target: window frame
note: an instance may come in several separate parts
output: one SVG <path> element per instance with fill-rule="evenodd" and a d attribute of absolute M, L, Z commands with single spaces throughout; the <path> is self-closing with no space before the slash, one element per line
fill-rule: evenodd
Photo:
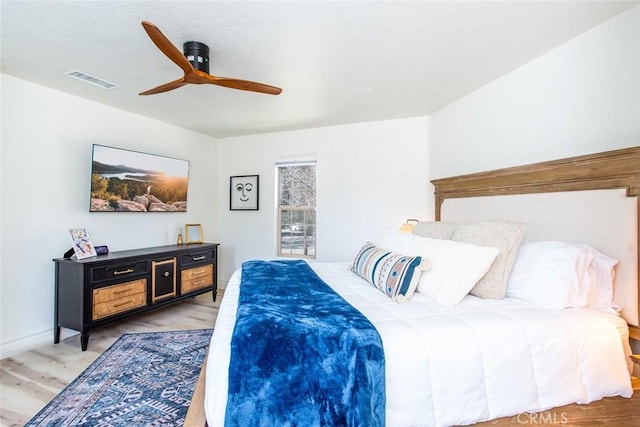
<path fill-rule="evenodd" d="M 276 161 L 275 166 L 275 173 L 276 177 L 275 182 L 275 213 L 276 219 L 275 238 L 276 242 L 275 247 L 277 257 L 290 258 L 317 259 L 317 163 L 316 158 L 306 158 L 304 159 L 289 159 Z M 282 217 L 283 211 L 309 211 L 313 212 L 315 218 L 314 229 L 313 255 L 305 254 L 283 253 L 282 242 Z M 281 175 L 280 168 L 293 166 L 313 166 L 315 170 L 315 180 L 314 184 L 315 198 L 316 202 L 314 206 L 302 206 L 280 205 L 281 196 L 280 192 L 281 186 Z"/>

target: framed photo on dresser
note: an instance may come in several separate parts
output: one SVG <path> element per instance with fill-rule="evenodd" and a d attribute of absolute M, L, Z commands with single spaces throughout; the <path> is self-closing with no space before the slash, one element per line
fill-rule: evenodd
<path fill-rule="evenodd" d="M 69 230 L 74 252 L 78 260 L 96 256 L 97 256 L 96 250 L 92 242 L 87 230 L 84 228 L 77 228 Z"/>

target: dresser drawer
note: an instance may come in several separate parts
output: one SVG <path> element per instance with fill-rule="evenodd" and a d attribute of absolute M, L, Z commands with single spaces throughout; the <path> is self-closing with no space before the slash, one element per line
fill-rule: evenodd
<path fill-rule="evenodd" d="M 100 288 L 93 290 L 93 304 L 101 303 L 129 296 L 146 292 L 146 279 L 138 279 L 138 280 Z"/>
<path fill-rule="evenodd" d="M 115 265 L 103 267 L 95 267 L 91 269 L 91 281 L 94 282 L 116 279 L 126 280 L 137 275 L 146 273 L 148 268 L 148 263 L 145 261 L 141 261 L 132 263 Z"/>
<path fill-rule="evenodd" d="M 212 263 L 215 258 L 215 254 L 214 250 L 211 249 L 203 251 L 196 251 L 181 255 L 180 262 L 180 266 L 185 267 L 192 266 L 201 264 Z"/>
<path fill-rule="evenodd" d="M 135 281 L 105 287 L 93 290 L 92 320 L 96 320 L 146 305 L 146 279 L 140 279 Z"/>
<path fill-rule="evenodd" d="M 182 270 L 181 275 L 181 292 L 183 294 L 213 285 L 213 263 L 205 265 Z"/>

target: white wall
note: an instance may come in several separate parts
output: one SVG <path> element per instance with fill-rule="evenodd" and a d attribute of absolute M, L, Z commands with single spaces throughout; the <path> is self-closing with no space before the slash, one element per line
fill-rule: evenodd
<path fill-rule="evenodd" d="M 325 261 L 350 259 L 364 242 L 386 227 L 398 227 L 407 217 L 430 218 L 433 212 L 432 196 L 426 191 L 429 176 L 428 159 L 429 118 L 424 117 L 259 135 L 219 140 L 55 91 L 2 74 L 2 132 L 0 204 L 2 258 L 0 265 L 0 356 L 4 357 L 52 341 L 54 287 L 52 259 L 61 256 L 70 247 L 68 228 L 87 227 L 95 244 L 107 244 L 112 251 L 174 243 L 180 227 L 187 223 L 202 223 L 206 241 L 221 242 L 219 277 L 222 287 L 237 266 L 246 259 L 275 257 L 274 164 L 277 157 L 313 153 L 318 157 L 318 259 Z M 189 213 L 89 213 L 90 157 L 93 143 L 188 159 L 190 163 Z M 229 211 L 229 175 L 260 174 L 260 211 Z"/>
<path fill-rule="evenodd" d="M 213 240 L 216 224 L 218 173 L 211 165 L 217 163 L 218 141 L 213 138 L 65 94 L 2 74 L 1 192 L 0 213 L 1 224 L 0 305 L 0 353 L 3 357 L 38 344 L 52 342 L 54 287 L 54 257 L 61 257 L 70 246 L 68 228 L 87 227 L 95 245 L 107 244 L 112 251 L 175 243 L 179 229 L 186 223 L 202 223 L 206 240 Z M 88 213 L 92 143 L 131 149 L 190 160 L 187 213 Z"/>
<path fill-rule="evenodd" d="M 444 177 L 599 152 L 640 145 L 640 6 L 636 6 L 431 115 L 431 167 L 434 178 Z M 618 206 L 609 200 L 596 206 L 606 206 L 605 213 L 597 209 L 587 215 L 572 218 L 572 226 L 567 225 L 552 236 L 543 233 L 549 229 L 548 217 L 567 218 L 570 211 L 565 203 L 570 199 L 573 206 L 595 206 L 590 194 L 563 196 L 562 201 L 549 194 L 523 197 L 509 196 L 496 201 L 487 198 L 448 200 L 443 205 L 443 219 L 456 222 L 483 219 L 507 219 L 526 222 L 529 229 L 527 239 L 553 238 L 570 241 L 587 241 L 622 262 L 618 269 L 617 285 L 637 287 L 637 256 L 633 242 L 637 242 L 637 200 L 623 197 L 623 192 L 616 192 Z M 616 289 L 616 302 L 637 300 L 636 289 Z M 637 310 L 628 307 L 622 314 L 632 324 L 637 324 Z M 624 222 L 611 214 L 610 209 L 627 214 Z M 593 239 L 595 233 L 608 238 Z M 617 234 L 625 237 L 611 240 Z M 584 233 L 587 224 L 591 233 Z"/>
<path fill-rule="evenodd" d="M 365 241 L 374 238 L 387 227 L 398 227 L 408 218 L 433 219 L 433 197 L 428 193 L 429 166 L 429 118 L 416 118 L 375 122 L 221 139 L 220 144 L 218 195 L 218 240 L 222 243 L 219 276 L 222 280 L 228 279 L 234 269 L 247 259 L 275 257 L 275 161 L 283 156 L 315 154 L 317 158 L 317 261 L 339 261 L 350 260 Z M 260 209 L 256 211 L 229 211 L 229 176 L 260 174 Z"/>
<path fill-rule="evenodd" d="M 452 104 L 431 116 L 432 168 L 434 178 L 492 169 L 640 145 L 640 6 L 636 6 Z"/>

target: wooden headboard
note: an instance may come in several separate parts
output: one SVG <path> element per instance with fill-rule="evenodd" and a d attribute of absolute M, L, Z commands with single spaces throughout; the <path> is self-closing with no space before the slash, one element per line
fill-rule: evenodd
<path fill-rule="evenodd" d="M 443 203 L 448 199 L 493 196 L 592 190 L 625 189 L 627 197 L 635 197 L 637 202 L 640 195 L 640 146 L 526 165 L 438 179 L 431 181 L 435 188 L 435 220 L 441 220 Z M 635 339 L 640 339 L 640 329 L 633 328 L 632 335 L 636 335 Z M 638 211 L 638 230 L 640 230 L 640 203 L 636 202 Z M 637 262 L 640 272 L 640 249 Z M 638 247 L 640 247 L 640 232 L 638 232 Z"/>
<path fill-rule="evenodd" d="M 440 221 L 442 204 L 446 199 L 455 198 L 556 192 L 605 189 L 626 189 L 628 197 L 640 197 L 640 147 L 630 148 L 525 165 L 451 177 L 431 181 L 435 188 L 435 218 Z"/>

